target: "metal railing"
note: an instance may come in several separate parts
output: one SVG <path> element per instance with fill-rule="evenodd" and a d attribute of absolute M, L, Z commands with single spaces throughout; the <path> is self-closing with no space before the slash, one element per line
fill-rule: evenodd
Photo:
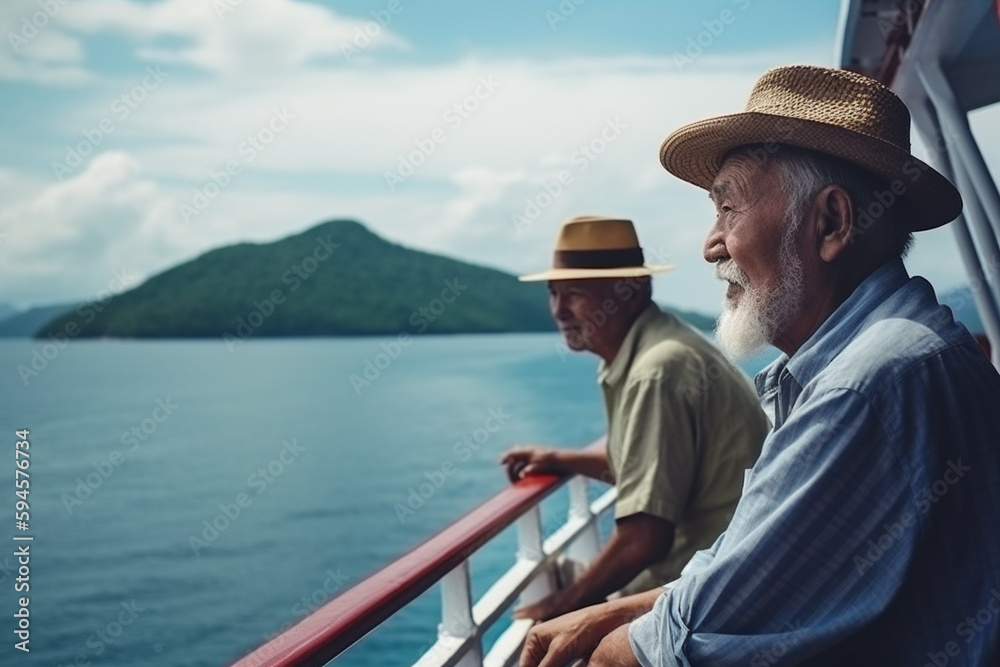
<path fill-rule="evenodd" d="M 278 636 L 239 660 L 233 667 L 267 667 L 318 666 L 327 664 L 440 580 L 442 599 L 442 617 L 437 640 L 416 664 L 420 667 L 503 667 L 514 664 L 532 621 L 514 621 L 484 655 L 483 636 L 520 597 L 527 604 L 555 592 L 554 561 L 560 554 L 588 564 L 601 547 L 597 519 L 612 508 L 617 494 L 613 487 L 591 504 L 586 478 L 545 475 L 526 478 L 504 490 L 394 562 L 348 590 Z M 516 563 L 495 582 L 478 601 L 472 601 L 469 560 L 475 552 L 510 525 L 516 525 L 518 546 Z M 540 501 L 568 482 L 570 501 L 567 521 L 547 539 L 543 537 Z M 604 448 L 605 441 L 602 437 L 587 449 Z"/>

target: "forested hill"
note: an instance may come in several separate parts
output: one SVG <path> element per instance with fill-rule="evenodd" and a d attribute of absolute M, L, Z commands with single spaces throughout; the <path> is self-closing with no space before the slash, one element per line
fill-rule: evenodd
<path fill-rule="evenodd" d="M 243 243 L 217 249 L 159 274 L 106 303 L 92 302 L 55 318 L 35 333 L 38 337 L 65 332 L 71 337 L 171 337 L 349 335 L 416 333 L 456 333 L 554 330 L 548 311 L 545 284 L 522 284 L 511 274 L 415 250 L 386 241 L 355 221 L 338 220 L 324 223 L 297 235 L 267 244 Z"/>

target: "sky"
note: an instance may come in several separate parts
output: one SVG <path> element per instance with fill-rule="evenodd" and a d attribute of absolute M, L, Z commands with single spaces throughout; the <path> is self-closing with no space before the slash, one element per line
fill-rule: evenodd
<path fill-rule="evenodd" d="M 599 213 L 632 218 L 649 261 L 674 263 L 679 270 L 655 279 L 657 300 L 687 309 L 718 312 L 722 289 L 701 257 L 701 243 L 714 214 L 706 193 L 665 173 L 656 157 L 664 136 L 684 123 L 741 109 L 755 80 L 771 66 L 798 63 L 834 65 L 839 1 L 733 0 L 626 2 L 599 0 L 464 2 L 417 0 L 344 1 L 266 0 L 6 0 L 0 7 L 0 97 L 3 101 L 0 141 L 0 300 L 20 308 L 82 300 L 136 286 L 152 275 L 213 248 L 244 241 L 269 242 L 336 218 L 354 218 L 391 241 L 516 273 L 544 269 L 560 222 L 577 214 Z M 944 291 L 966 280 L 951 231 L 947 228 L 919 235 L 908 266 Z M 1000 121 L 1000 112 L 993 107 L 973 114 L 973 126 L 994 174 L 1000 166 L 1000 137 L 985 130 Z M 926 155 L 914 132 L 916 155 Z"/>

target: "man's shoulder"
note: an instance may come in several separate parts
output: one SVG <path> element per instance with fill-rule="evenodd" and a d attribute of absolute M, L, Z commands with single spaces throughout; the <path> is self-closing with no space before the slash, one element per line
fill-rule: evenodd
<path fill-rule="evenodd" d="M 871 396 L 899 381 L 906 375 L 932 365 L 940 372 L 949 372 L 948 365 L 931 364 L 933 360 L 950 355 L 980 354 L 974 340 L 962 324 L 955 321 L 949 308 L 938 303 L 934 297 L 929 285 L 921 279 L 914 279 L 909 285 L 873 311 L 858 332 L 815 378 L 818 384 L 832 385 Z"/>
<path fill-rule="evenodd" d="M 686 374 L 704 375 L 710 373 L 714 377 L 723 372 L 729 372 L 731 364 L 709 340 L 695 329 L 672 314 L 665 312 L 646 328 L 626 374 L 627 381 L 633 381 L 667 378 L 677 379 Z"/>
<path fill-rule="evenodd" d="M 655 318 L 648 322 L 642 333 L 640 343 L 631 364 L 630 369 L 643 368 L 653 369 L 679 363 L 687 359 L 700 357 L 711 349 L 711 344 L 695 330 L 670 312 L 659 312 Z"/>

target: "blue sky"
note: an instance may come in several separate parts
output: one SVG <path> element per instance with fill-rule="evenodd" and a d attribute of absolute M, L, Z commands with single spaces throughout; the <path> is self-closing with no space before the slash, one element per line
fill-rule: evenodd
<path fill-rule="evenodd" d="M 680 270 L 656 280 L 658 299 L 683 307 L 715 312 L 722 293 L 699 253 L 712 212 L 704 193 L 671 177 L 658 166 L 657 149 L 663 137 L 684 122 L 740 109 L 756 77 L 771 66 L 793 63 L 834 64 L 838 1 L 716 0 L 700 2 L 431 2 L 424 0 L 325 2 L 282 0 L 19 0 L 2 4 L 0 23 L 8 42 L 0 48 L 0 69 L 5 131 L 0 137 L 0 300 L 20 307 L 89 298 L 130 278 L 129 285 L 207 250 L 233 242 L 274 240 L 332 218 L 352 217 L 397 242 L 518 273 L 545 267 L 559 221 L 582 212 L 632 216 L 650 256 L 677 264 Z M 920 237 L 909 265 L 941 289 L 964 280 L 949 229 Z M 981 131 L 999 118 L 994 108 L 976 114 L 973 125 L 982 142 L 997 142 Z M 990 165 L 1000 154 L 1000 143 L 983 147 Z M 581 157 L 587 145 L 603 147 L 599 154 Z"/>

